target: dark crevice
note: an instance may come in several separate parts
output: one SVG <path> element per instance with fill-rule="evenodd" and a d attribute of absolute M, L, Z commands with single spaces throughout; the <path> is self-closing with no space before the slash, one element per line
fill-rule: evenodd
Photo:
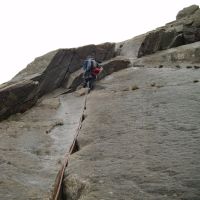
<path fill-rule="evenodd" d="M 81 118 L 81 122 L 83 122 L 85 120 L 86 116 L 85 114 L 82 114 Z"/>
<path fill-rule="evenodd" d="M 59 199 L 57 200 L 66 200 L 67 199 L 64 193 L 64 190 L 63 181 L 61 185 L 61 190 Z"/>
<path fill-rule="evenodd" d="M 75 143 L 72 150 L 71 154 L 73 154 L 79 151 L 80 149 L 79 143 L 78 142 L 76 138 Z"/>

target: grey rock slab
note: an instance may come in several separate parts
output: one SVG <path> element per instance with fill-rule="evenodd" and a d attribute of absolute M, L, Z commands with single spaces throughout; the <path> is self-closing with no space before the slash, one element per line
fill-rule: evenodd
<path fill-rule="evenodd" d="M 158 67 L 159 65 L 168 66 L 175 66 L 179 65 L 183 67 L 185 67 L 188 65 L 200 65 L 200 42 L 196 42 L 191 44 L 186 45 L 161 51 L 151 55 L 145 56 L 144 57 L 132 60 L 133 66 L 145 66 Z"/>
<path fill-rule="evenodd" d="M 0 192 L 0 199 L 4 200 L 8 199 L 13 200 L 42 199 L 40 200 L 48 199 L 51 197 L 56 177 L 64 158 L 64 155 L 68 152 L 74 138 L 82 113 L 83 102 L 84 97 L 75 97 L 73 93 L 59 96 L 56 94 L 62 92 L 62 89 L 61 89 L 40 99 L 34 107 L 22 114 L 13 115 L 0 123 Z"/>
<path fill-rule="evenodd" d="M 104 199 L 131 200 L 135 199 L 142 200 L 160 200 L 199 199 L 200 193 L 200 149 L 199 145 L 200 139 L 200 97 L 199 82 L 194 83 L 193 80 L 200 78 L 200 71 L 186 68 L 179 69 L 167 68 L 147 68 L 131 68 L 114 73 L 99 82 L 96 86 L 96 90 L 92 91 L 87 98 L 86 115 L 78 140 L 80 150 L 70 157 L 69 165 L 66 169 L 64 183 L 64 195 L 69 200 L 82 199 L 87 200 Z M 139 89 L 135 90 L 127 90 L 123 89 L 133 85 L 137 85 Z"/>

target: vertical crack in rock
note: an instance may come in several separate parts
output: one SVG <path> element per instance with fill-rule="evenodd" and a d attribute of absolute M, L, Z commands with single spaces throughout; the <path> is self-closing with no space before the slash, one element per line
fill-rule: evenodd
<path fill-rule="evenodd" d="M 37 105 L 27 113 L 12 116 L 9 120 L 2 122 L 1 131 L 1 150 L 3 157 L 0 161 L 3 180 L 0 185 L 4 187 L 1 194 L 4 198 L 13 199 L 47 199 L 54 180 L 59 199 L 76 200 L 84 199 L 85 195 L 91 195 L 92 188 L 99 189 L 99 199 L 107 199 L 106 195 L 113 195 L 111 199 L 126 199 L 129 191 L 136 199 L 140 197 L 141 187 L 144 191 L 141 199 L 147 199 L 166 195 L 170 198 L 195 199 L 199 197 L 199 183 L 196 170 L 199 166 L 198 151 L 199 116 L 198 107 L 199 98 L 198 94 L 199 82 L 200 42 L 200 10 L 198 5 L 180 12 L 177 16 L 177 20 L 155 30 L 130 40 L 116 44 L 111 42 L 98 45 L 89 45 L 77 48 L 65 49 L 59 49 L 42 56 L 36 59 L 9 82 L 0 86 L 0 121 L 18 112 L 24 112 L 33 106 L 42 96 L 59 88 L 55 93 L 62 92 L 60 95 L 76 89 L 81 80 L 81 62 L 89 55 L 94 55 L 97 61 L 102 61 L 103 73 L 99 76 L 99 80 L 112 73 L 132 66 L 139 67 L 122 71 L 121 75 L 117 73 L 103 82 L 106 86 L 105 92 L 98 91 L 90 99 L 90 108 L 86 114 L 92 113 L 92 117 L 87 118 L 87 126 L 82 127 L 82 123 L 85 119 L 85 114 L 87 94 L 84 103 L 84 109 L 80 111 L 82 100 L 64 98 L 65 103 L 62 108 L 64 112 L 58 114 L 66 122 L 69 118 L 70 130 L 70 142 L 66 144 L 66 123 L 55 120 L 54 104 Z M 111 191 L 112 186 L 116 184 L 116 176 L 121 182 L 115 192 Z M 61 157 L 65 152 L 68 144 L 67 155 L 60 170 Z M 68 161 L 69 152 L 73 155 L 66 173 L 63 177 Z M 128 91 L 137 90 L 140 82 L 142 88 L 134 94 Z M 116 173 L 107 163 L 111 163 L 117 168 Z M 144 167 L 144 157 L 147 162 L 148 168 Z M 65 91 L 61 87 L 66 85 L 69 89 Z M 121 162 L 121 158 L 127 161 L 127 165 Z M 174 185 L 178 186 L 177 190 L 171 189 Z M 102 168 L 96 165 L 102 161 Z M 71 112 L 77 117 L 75 122 Z M 106 177 L 110 177 L 111 182 L 107 182 Z M 50 98 L 50 93 L 43 98 Z M 70 112 L 65 112 L 65 105 Z M 120 157 L 118 152 L 119 148 L 122 153 Z M 178 176 L 180 184 L 176 184 Z M 84 148 L 86 143 L 91 145 Z M 161 172 L 163 178 L 159 179 Z M 140 187 L 129 188 L 136 185 Z M 169 131 L 164 131 L 167 126 Z M 159 187 L 155 185 L 155 179 Z M 77 139 L 80 129 L 81 133 Z M 123 186 L 122 182 L 128 184 Z M 79 124 L 78 129 L 74 128 Z M 176 176 L 172 180 L 171 176 Z"/>
<path fill-rule="evenodd" d="M 85 118 L 85 114 L 84 113 L 86 108 L 87 98 L 87 93 L 84 100 L 82 110 L 80 119 L 74 138 L 73 143 L 72 143 L 68 153 L 66 155 L 64 159 L 63 164 L 57 175 L 55 182 L 54 190 L 52 194 L 52 198 L 55 200 L 73 199 L 78 199 L 82 194 L 85 187 L 86 186 L 85 181 L 79 181 L 79 183 L 77 178 L 73 178 L 69 180 L 70 184 L 72 181 L 72 185 L 76 185 L 75 190 L 72 192 L 73 189 L 69 187 L 69 189 L 66 193 L 65 187 L 63 186 L 64 182 L 63 183 L 64 177 L 64 172 L 68 165 L 69 159 L 69 154 L 71 155 L 79 151 L 80 149 L 80 147 L 77 138 L 79 134 L 79 132 L 82 126 L 82 122 L 83 122 Z M 76 193 L 76 196 L 73 195 Z"/>
<path fill-rule="evenodd" d="M 71 154 L 73 154 L 79 151 L 80 149 L 80 147 L 77 139 L 76 138 L 74 146 L 72 150 Z"/>

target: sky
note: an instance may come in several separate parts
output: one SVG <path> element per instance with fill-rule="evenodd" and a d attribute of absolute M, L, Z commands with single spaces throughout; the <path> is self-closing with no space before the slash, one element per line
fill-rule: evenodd
<path fill-rule="evenodd" d="M 168 0 L 164 1 L 160 0 L 0 0 L 0 84 L 9 80 L 37 57 L 59 48 L 70 48 L 82 46 L 90 44 L 98 44 L 106 42 L 120 42 L 152 30 L 174 20 L 178 12 L 182 9 L 193 4 L 200 5 L 200 0 Z"/>

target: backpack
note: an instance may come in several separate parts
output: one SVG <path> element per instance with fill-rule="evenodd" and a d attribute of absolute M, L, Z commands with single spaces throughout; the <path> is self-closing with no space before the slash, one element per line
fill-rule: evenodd
<path fill-rule="evenodd" d="M 83 68 L 84 72 L 91 72 L 92 69 L 94 65 L 94 60 L 90 59 L 86 59 L 88 60 L 85 60 L 83 64 Z"/>

